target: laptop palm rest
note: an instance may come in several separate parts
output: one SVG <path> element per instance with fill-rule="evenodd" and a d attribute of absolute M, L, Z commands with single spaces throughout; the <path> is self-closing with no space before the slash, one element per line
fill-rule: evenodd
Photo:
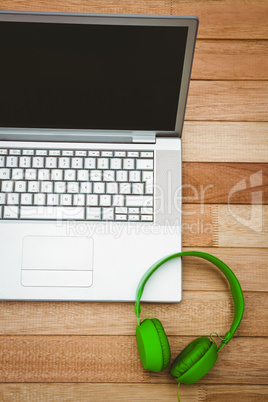
<path fill-rule="evenodd" d="M 92 285 L 93 279 L 93 238 L 66 236 L 26 236 L 23 240 L 23 247 L 21 273 L 21 282 L 23 286 L 38 287 L 88 287 Z"/>

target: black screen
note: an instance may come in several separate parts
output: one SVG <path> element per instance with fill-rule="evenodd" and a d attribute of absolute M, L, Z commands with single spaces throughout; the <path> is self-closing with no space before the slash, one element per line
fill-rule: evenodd
<path fill-rule="evenodd" d="M 174 130 L 176 118 L 188 28 L 180 27 L 100 25 L 0 22 L 0 127 L 42 128 L 132 130 Z"/>

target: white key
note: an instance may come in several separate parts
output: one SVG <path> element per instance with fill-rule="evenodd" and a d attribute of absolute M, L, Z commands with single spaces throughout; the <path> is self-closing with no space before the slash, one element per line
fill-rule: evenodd
<path fill-rule="evenodd" d="M 5 165 L 5 156 L 0 156 L 0 167 L 4 167 Z"/>
<path fill-rule="evenodd" d="M 86 210 L 86 219 L 89 220 L 100 220 L 101 218 L 101 208 L 87 207 Z"/>
<path fill-rule="evenodd" d="M 95 169 L 96 167 L 96 159 L 94 158 L 87 158 L 83 161 L 85 161 L 84 164 L 85 169 Z"/>
<path fill-rule="evenodd" d="M 1 205 L 6 204 L 6 194 L 4 193 L 0 193 L 0 204 L 3 204 Z"/>
<path fill-rule="evenodd" d="M 22 151 L 22 154 L 25 155 L 34 155 L 34 150 L 26 149 Z"/>
<path fill-rule="evenodd" d="M 21 151 L 16 149 L 9 149 L 9 155 L 21 155 Z"/>
<path fill-rule="evenodd" d="M 37 205 L 45 205 L 46 203 L 46 195 L 41 193 L 36 193 L 38 194 L 34 194 L 34 204 Z"/>
<path fill-rule="evenodd" d="M 153 205 L 153 197 L 151 196 L 143 196 L 135 195 L 131 196 L 129 195 L 127 196 L 126 197 L 126 205 L 130 207 L 132 206 L 141 207 L 149 207 Z"/>
<path fill-rule="evenodd" d="M 114 158 L 115 159 L 111 159 L 110 162 L 110 168 L 113 169 L 118 170 L 116 169 L 121 169 L 122 167 L 122 159 Z"/>
<path fill-rule="evenodd" d="M 90 180 L 93 181 L 101 181 L 101 171 L 96 170 L 92 170 L 90 173 Z"/>
<path fill-rule="evenodd" d="M 112 181 L 112 183 L 115 179 L 115 171 L 113 170 L 104 170 L 103 173 L 103 180 L 106 181 Z"/>
<path fill-rule="evenodd" d="M 114 182 L 108 182 L 106 185 L 106 193 L 111 194 L 117 194 L 118 192 L 118 183 Z"/>
<path fill-rule="evenodd" d="M 33 157 L 33 161 L 32 166 L 34 168 L 43 168 L 44 166 L 44 158 L 42 157 Z"/>
<path fill-rule="evenodd" d="M 140 157 L 145 158 L 150 158 L 148 157 L 153 158 L 153 152 L 141 152 Z"/>
<path fill-rule="evenodd" d="M 114 154 L 115 157 L 125 157 L 126 156 L 126 152 L 124 151 L 115 151 Z"/>
<path fill-rule="evenodd" d="M 51 171 L 51 180 L 60 180 L 60 182 L 63 178 L 63 170 L 54 169 L 52 170 Z"/>
<path fill-rule="evenodd" d="M 22 169 L 12 169 L 12 179 L 17 180 L 22 180 L 24 177 L 24 170 Z"/>
<path fill-rule="evenodd" d="M 2 217 L 2 209 L 3 209 L 1 205 L 0 207 L 0 220 Z"/>
<path fill-rule="evenodd" d="M 10 179 L 10 169 L 9 169 L 4 168 L 0 169 L 0 180 L 6 180 Z"/>
<path fill-rule="evenodd" d="M 0 149 L 0 155 L 7 155 L 7 149 Z"/>
<path fill-rule="evenodd" d="M 47 197 L 47 205 L 58 205 L 59 203 L 59 194 L 48 194 Z"/>
<path fill-rule="evenodd" d="M 153 216 L 151 215 L 141 215 L 141 221 L 153 221 Z"/>
<path fill-rule="evenodd" d="M 75 181 L 76 179 L 76 171 L 74 170 L 65 170 L 64 173 L 64 180 L 67 181 Z"/>
<path fill-rule="evenodd" d="M 153 194 L 153 172 L 151 171 L 147 171 L 149 172 L 144 171 L 143 173 L 142 171 L 142 179 L 145 183 L 145 194 Z"/>
<path fill-rule="evenodd" d="M 98 161 L 97 165 L 98 169 L 108 169 L 109 167 L 109 159 L 105 158 L 99 158 Z"/>
<path fill-rule="evenodd" d="M 139 214 L 140 209 L 138 208 L 128 208 L 128 213 L 131 214 Z"/>
<path fill-rule="evenodd" d="M 31 167 L 31 158 L 27 156 L 22 156 L 21 155 L 20 160 L 19 166 L 22 167 L 26 168 Z"/>
<path fill-rule="evenodd" d="M 41 192 L 46 193 L 52 193 L 53 191 L 53 182 L 47 181 L 43 181 L 45 182 L 41 182 Z M 36 191 L 39 192 L 39 190 Z"/>
<path fill-rule="evenodd" d="M 100 195 L 100 201 L 99 205 L 102 206 L 111 206 L 111 196 L 109 195 Z"/>
<path fill-rule="evenodd" d="M 98 183 L 94 183 L 93 186 L 94 189 L 93 192 L 98 194 L 100 193 L 104 193 L 105 191 L 105 183 L 101 182 L 96 182 Z"/>
<path fill-rule="evenodd" d="M 127 215 L 115 215 L 115 220 L 124 221 L 128 220 L 127 219 Z"/>
<path fill-rule="evenodd" d="M 113 198 L 113 206 L 124 206 L 124 196 L 122 195 L 114 195 Z"/>
<path fill-rule="evenodd" d="M 87 156 L 87 151 L 82 150 L 79 150 L 75 151 L 75 156 Z"/>
<path fill-rule="evenodd" d="M 25 179 L 28 180 L 36 180 L 37 178 L 37 170 L 35 169 L 25 169 Z"/>
<path fill-rule="evenodd" d="M 139 157 L 139 152 L 133 151 L 129 152 L 128 152 L 127 156 L 130 157 Z"/>
<path fill-rule="evenodd" d="M 103 220 L 114 220 L 114 208 L 102 208 L 102 216 Z"/>
<path fill-rule="evenodd" d="M 18 157 L 16 156 L 7 156 L 6 159 L 6 167 L 17 167 L 18 165 Z"/>
<path fill-rule="evenodd" d="M 73 197 L 73 205 L 78 206 L 86 205 L 85 204 L 85 194 L 75 194 Z"/>
<path fill-rule="evenodd" d="M 40 183 L 37 181 L 29 181 L 28 184 L 28 192 L 39 192 L 40 190 Z M 42 192 L 45 190 L 41 190 Z"/>
<path fill-rule="evenodd" d="M 118 171 L 116 172 L 117 180 L 117 181 L 121 182 L 125 182 L 128 181 L 128 171 L 124 171 L 120 170 L 122 171 Z"/>
<path fill-rule="evenodd" d="M 78 170 L 77 173 L 77 180 L 80 181 L 88 181 L 89 179 L 89 171 L 87 170 Z"/>
<path fill-rule="evenodd" d="M 132 182 L 140 182 L 141 180 L 141 172 L 139 171 L 130 171 L 129 174 L 129 181 Z"/>
<path fill-rule="evenodd" d="M 19 207 L 17 206 L 13 206 L 14 205 L 10 206 L 6 206 L 4 207 L 3 218 L 8 219 L 17 219 L 18 217 Z"/>
<path fill-rule="evenodd" d="M 40 150 L 36 150 L 36 155 L 41 156 L 47 155 L 47 150 L 43 150 L 39 149 Z"/>
<path fill-rule="evenodd" d="M 90 194 L 92 195 L 87 195 L 87 200 L 86 202 L 88 206 L 97 206 L 98 204 L 98 196 L 94 194 Z"/>
<path fill-rule="evenodd" d="M 102 151 L 101 154 L 102 157 L 113 157 L 113 151 Z"/>
<path fill-rule="evenodd" d="M 63 150 L 62 153 L 63 156 L 73 156 L 73 151 L 71 150 Z"/>
<path fill-rule="evenodd" d="M 72 158 L 72 168 L 78 169 L 82 169 L 83 167 L 83 158 Z"/>
<path fill-rule="evenodd" d="M 137 159 L 136 164 L 136 169 L 147 170 L 152 170 L 153 168 L 153 159 Z"/>
<path fill-rule="evenodd" d="M 13 181 L 2 181 L 1 191 L 4 192 L 12 192 L 13 190 Z"/>
<path fill-rule="evenodd" d="M 115 213 L 120 214 L 127 214 L 127 208 L 125 207 L 116 207 L 115 209 Z"/>
<path fill-rule="evenodd" d="M 46 166 L 45 164 L 46 168 L 56 168 L 57 166 L 57 158 L 53 157 L 49 157 L 45 158 Z"/>
<path fill-rule="evenodd" d="M 50 173 L 49 169 L 41 169 L 39 170 L 38 171 L 38 180 L 49 180 L 50 178 Z"/>
<path fill-rule="evenodd" d="M 7 205 L 8 204 L 16 205 L 19 204 L 19 194 L 13 193 L 8 193 L 7 201 Z"/>
<path fill-rule="evenodd" d="M 83 193 L 90 193 L 92 190 L 92 183 L 88 182 L 81 182 L 80 185 L 80 192 Z"/>
<path fill-rule="evenodd" d="M 88 151 L 88 156 L 96 156 L 96 157 L 100 156 L 100 152 L 98 151 Z"/>
<path fill-rule="evenodd" d="M 134 169 L 134 159 L 124 159 L 123 162 L 123 168 L 126 169 Z"/>
<path fill-rule="evenodd" d="M 85 207 L 77 207 L 55 206 L 50 206 L 46 207 L 44 206 L 40 206 L 30 207 L 22 206 L 20 211 L 21 219 L 49 220 L 53 219 L 58 220 L 56 219 L 63 220 L 61 219 L 76 220 L 84 220 L 85 214 Z"/>
<path fill-rule="evenodd" d="M 32 194 L 24 193 L 26 194 L 21 194 L 21 204 L 24 205 L 31 205 L 32 203 Z"/>
<path fill-rule="evenodd" d="M 65 206 L 66 205 L 72 205 L 72 195 L 70 194 L 61 194 L 60 199 L 60 204 Z"/>
<path fill-rule="evenodd" d="M 61 155 L 61 151 L 59 150 L 49 150 L 49 155 L 52 156 L 60 156 Z"/>
<path fill-rule="evenodd" d="M 119 188 L 120 186 L 119 190 L 120 194 L 131 194 L 131 184 L 129 183 L 120 183 Z"/>
<path fill-rule="evenodd" d="M 133 183 L 132 186 L 132 193 L 135 194 L 144 194 L 144 184 L 142 183 Z"/>
<path fill-rule="evenodd" d="M 79 193 L 79 183 L 77 182 L 68 182 L 67 185 L 67 193 Z"/>
<path fill-rule="evenodd" d="M 60 158 L 59 159 L 59 166 L 57 167 L 62 168 L 69 168 L 70 166 L 70 158 L 66 157 L 62 157 Z"/>
<path fill-rule="evenodd" d="M 20 192 L 26 192 L 26 182 L 24 181 L 16 181 L 15 184 L 15 190 L 13 191 Z"/>
<path fill-rule="evenodd" d="M 142 207 L 141 210 L 141 214 L 151 214 L 152 216 L 153 212 L 153 208 L 151 207 L 149 207 L 145 208 L 147 207 Z"/>
<path fill-rule="evenodd" d="M 66 191 L 66 182 L 55 182 L 54 185 L 54 192 L 57 193 L 65 193 Z"/>
<path fill-rule="evenodd" d="M 140 218 L 139 215 L 128 215 L 129 222 L 130 221 L 139 221 Z"/>

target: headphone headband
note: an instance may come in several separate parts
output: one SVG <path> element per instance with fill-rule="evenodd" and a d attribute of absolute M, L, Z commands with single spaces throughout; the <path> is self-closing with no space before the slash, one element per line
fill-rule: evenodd
<path fill-rule="evenodd" d="M 234 316 L 232 324 L 230 330 L 224 335 L 224 339 L 222 345 L 220 345 L 219 350 L 226 344 L 230 341 L 238 327 L 241 321 L 243 315 L 244 309 L 244 299 L 242 290 L 239 282 L 237 278 L 231 269 L 222 261 L 216 257 L 210 254 L 204 252 L 198 251 L 184 251 L 167 256 L 157 262 L 149 268 L 141 279 L 137 288 L 136 295 L 135 308 L 135 312 L 139 325 L 140 323 L 140 300 L 142 296 L 145 286 L 147 282 L 151 276 L 157 269 L 168 261 L 172 259 L 184 256 L 193 256 L 201 258 L 206 260 L 214 264 L 225 276 L 229 283 L 232 296 L 234 303 Z"/>

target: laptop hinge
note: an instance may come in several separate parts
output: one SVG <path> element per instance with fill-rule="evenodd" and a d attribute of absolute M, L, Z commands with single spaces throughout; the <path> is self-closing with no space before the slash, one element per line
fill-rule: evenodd
<path fill-rule="evenodd" d="M 154 134 L 149 134 L 149 135 L 142 133 L 144 134 L 140 133 L 142 134 L 136 134 L 132 136 L 132 142 L 135 143 L 155 143 L 156 141 L 156 135 Z"/>

